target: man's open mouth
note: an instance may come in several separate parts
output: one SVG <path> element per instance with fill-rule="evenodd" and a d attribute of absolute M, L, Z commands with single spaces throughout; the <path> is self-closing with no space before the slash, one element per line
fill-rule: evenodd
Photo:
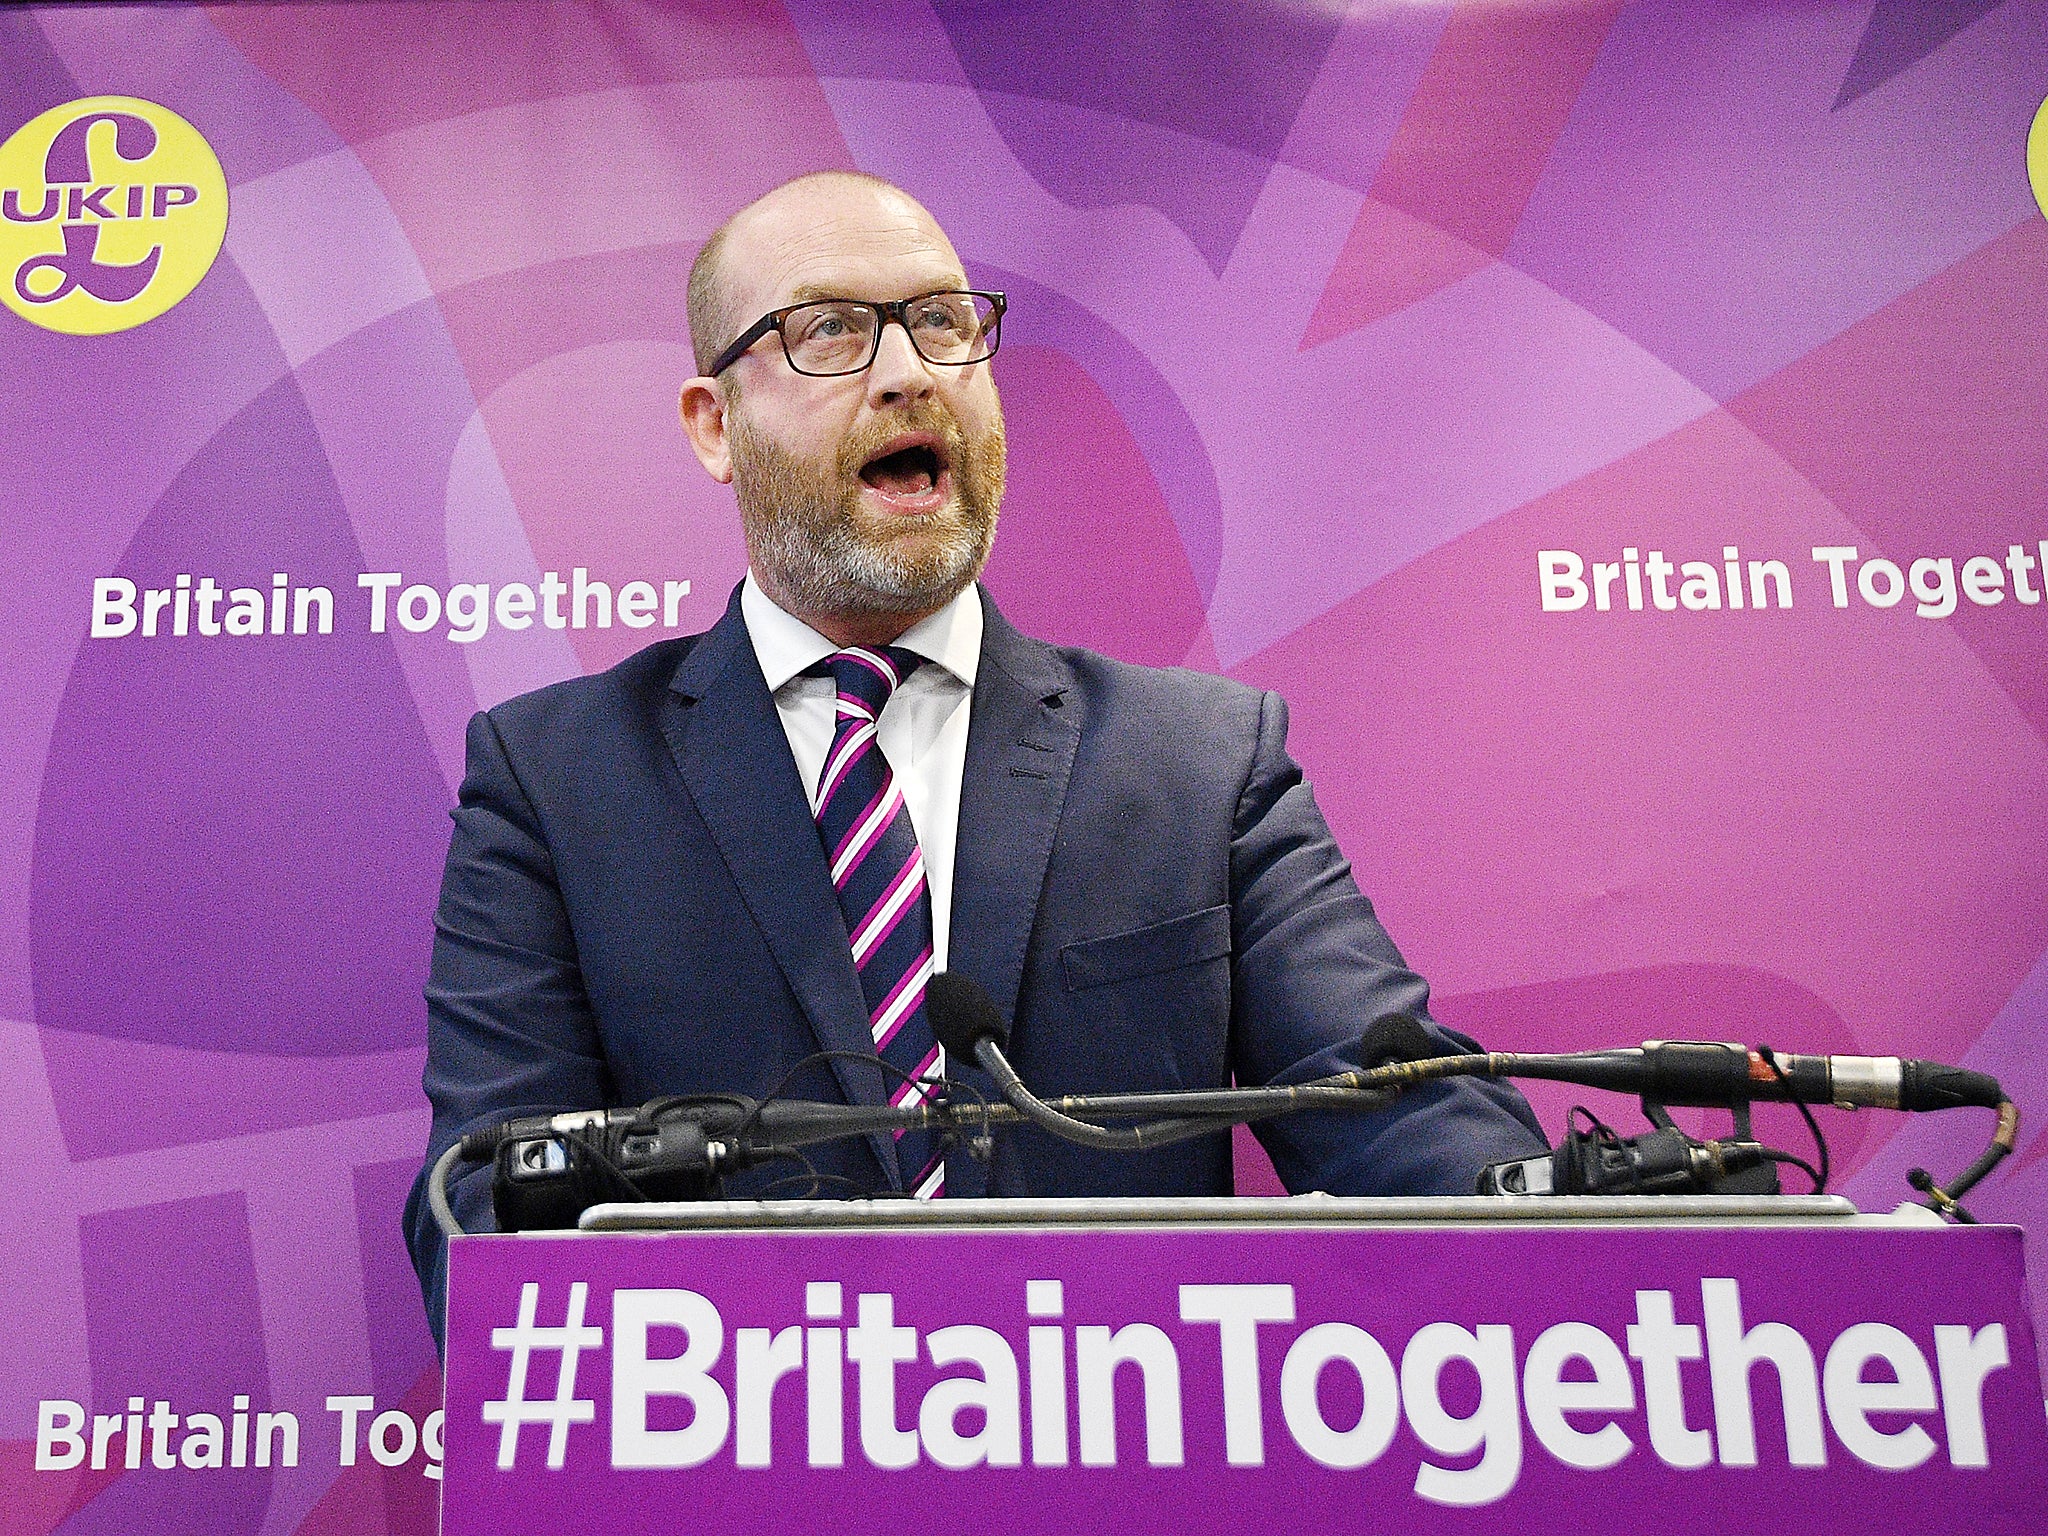
<path fill-rule="evenodd" d="M 865 463 L 859 473 L 864 484 L 881 494 L 884 499 L 906 511 L 932 510 L 943 501 L 948 467 L 947 456 L 940 441 L 921 436 L 894 441 L 880 454 Z"/>

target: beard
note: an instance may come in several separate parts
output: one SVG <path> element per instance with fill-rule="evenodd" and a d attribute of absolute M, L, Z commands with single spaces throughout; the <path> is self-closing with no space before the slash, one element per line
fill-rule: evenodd
<path fill-rule="evenodd" d="M 772 597 L 796 615 L 920 615 L 941 608 L 979 576 L 992 545 L 1004 483 L 1006 443 L 999 411 L 988 428 L 970 439 L 949 407 L 932 400 L 866 424 L 843 440 L 833 461 L 822 465 L 802 460 L 752 428 L 736 398 L 727 405 L 734 486 L 749 554 Z M 941 441 L 953 487 L 947 503 L 933 512 L 913 515 L 872 511 L 863 505 L 861 469 L 893 439 L 907 432 L 930 432 Z"/>

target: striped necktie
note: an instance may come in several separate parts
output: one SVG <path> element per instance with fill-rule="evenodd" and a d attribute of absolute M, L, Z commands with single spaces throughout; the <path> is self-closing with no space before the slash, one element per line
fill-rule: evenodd
<path fill-rule="evenodd" d="M 932 1089 L 919 1080 L 938 1074 L 943 1062 L 925 1014 L 925 989 L 934 967 L 932 921 L 924 861 L 901 790 L 877 741 L 877 721 L 897 684 L 922 664 L 922 658 L 902 648 L 853 648 L 838 651 L 809 670 L 834 678 L 837 694 L 834 737 L 821 773 L 816 816 L 870 1018 L 876 1052 L 903 1075 L 887 1074 L 891 1104 L 914 1107 L 928 1099 Z M 936 1136 L 924 1131 L 897 1132 L 897 1151 L 904 1187 L 920 1198 L 935 1198 L 944 1192 L 944 1167 Z"/>

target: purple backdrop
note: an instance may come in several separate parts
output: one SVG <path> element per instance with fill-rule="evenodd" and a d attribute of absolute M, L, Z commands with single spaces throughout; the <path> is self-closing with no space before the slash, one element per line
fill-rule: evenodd
<path fill-rule="evenodd" d="M 395 1220 L 426 1118 L 418 1087 L 428 922 L 469 712 L 660 638 L 657 627 L 372 629 L 359 573 L 396 573 L 443 601 L 461 583 L 688 581 L 677 625 L 709 623 L 744 565 L 730 498 L 696 470 L 673 419 L 689 356 L 681 279 L 697 243 L 730 209 L 796 171 L 852 165 L 898 180 L 938 213 L 976 279 L 1013 295 L 1001 363 L 1014 466 L 989 585 L 1026 630 L 1281 689 L 1328 816 L 1446 1019 L 1503 1048 L 1563 1048 L 1689 1035 L 1954 1060 L 1998 1074 L 2024 1106 L 2047 1106 L 2048 604 L 2037 601 L 2048 530 L 2048 225 L 2029 190 L 2025 139 L 2048 82 L 2048 7 L 2040 0 L 1402 5 L 1200 0 L 1158 5 L 411 3 L 9 7 L 0 17 L 0 138 L 54 107 L 106 94 L 167 106 L 211 144 L 231 190 L 226 248 L 189 298 L 139 328 L 81 337 L 0 315 L 1 520 L 21 559 L 1 601 L 11 705 L 0 719 L 0 1093 L 24 1157 L 1 1243 L 10 1349 L 0 1367 L 0 1532 L 416 1532 L 432 1518 L 426 1455 L 343 1464 L 334 1396 L 424 1421 L 439 1388 Z M 47 1404 L 118 1414 L 133 1395 L 182 1415 L 292 1411 L 303 1433 L 293 1465 L 189 1470 L 34 1467 Z M 92 636 L 95 582 L 272 584 L 332 591 L 332 634 Z M 1827 1114 L 1843 1189 L 1871 1208 L 1903 1199 L 1908 1166 L 1959 1167 L 1988 1134 L 1982 1118 Z M 1768 606 L 1657 606 L 1649 555 L 1719 573 L 1729 546 Z M 2032 1129 L 1974 1204 L 1985 1217 L 2044 1224 L 2048 1145 Z M 1642 568 L 1640 608 L 1614 574 L 1604 609 L 1541 576 L 1557 557 Z M 1839 608 L 1815 549 L 1850 547 Z M 1772 1139 L 1799 1148 L 1796 1119 L 1763 1115 Z M 1533 1095 L 1555 1131 L 1572 1096 Z"/>

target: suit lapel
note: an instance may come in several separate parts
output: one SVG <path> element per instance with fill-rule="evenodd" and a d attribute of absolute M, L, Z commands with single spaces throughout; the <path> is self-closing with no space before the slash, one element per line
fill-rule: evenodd
<path fill-rule="evenodd" d="M 722 620 L 683 658 L 672 679 L 662 729 L 691 798 L 823 1049 L 873 1054 L 865 1004 L 813 815 L 735 597 Z M 873 1066 L 837 1058 L 831 1065 L 850 1103 L 885 1104 L 882 1076 Z M 895 1177 L 894 1151 L 879 1137 L 870 1139 L 884 1166 Z"/>
<path fill-rule="evenodd" d="M 1014 1020 L 1028 945 L 1081 734 L 1070 670 L 1051 647 L 1019 635 L 983 592 L 984 634 L 981 662 L 974 689 L 959 821 L 949 936 L 949 969 L 970 975 L 986 989 L 1005 1018 Z"/>

